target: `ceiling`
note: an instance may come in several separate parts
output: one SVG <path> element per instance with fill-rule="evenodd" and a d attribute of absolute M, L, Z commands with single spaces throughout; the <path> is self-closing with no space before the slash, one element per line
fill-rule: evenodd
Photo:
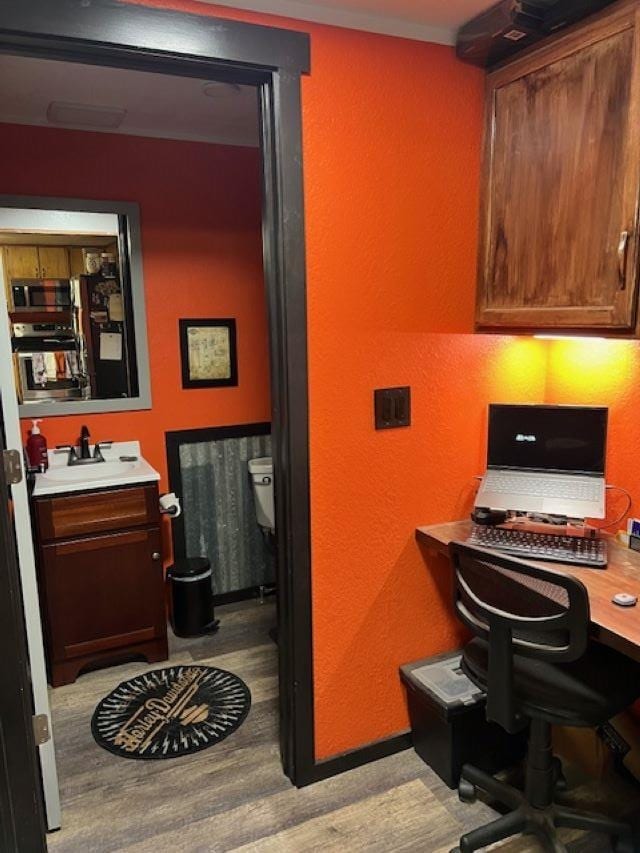
<path fill-rule="evenodd" d="M 0 55 L 0 122 L 56 127 L 244 146 L 258 146 L 258 103 L 256 89 L 252 87 L 212 83 L 202 80 L 120 69 L 6 55 Z M 51 103 L 126 111 L 119 128 L 101 128 L 73 121 L 53 122 L 47 117 Z M 107 113 L 93 110 L 99 118 Z"/>
<path fill-rule="evenodd" d="M 258 95 L 253 87 L 213 83 L 209 81 L 121 69 L 62 62 L 0 54 L 0 122 L 45 126 L 254 147 L 259 145 Z M 214 0 L 218 4 L 267 12 L 350 28 L 452 45 L 459 25 L 493 4 L 490 0 L 329 0 Z M 109 120 L 108 109 L 120 114 L 121 123 L 116 128 L 96 126 L 100 119 Z M 80 121 L 77 107 L 92 113 L 94 124 L 87 124 L 87 117 Z"/>
<path fill-rule="evenodd" d="M 202 0 L 207 3 L 272 13 L 300 19 L 350 28 L 453 45 L 457 29 L 469 19 L 495 4 L 496 0 Z"/>

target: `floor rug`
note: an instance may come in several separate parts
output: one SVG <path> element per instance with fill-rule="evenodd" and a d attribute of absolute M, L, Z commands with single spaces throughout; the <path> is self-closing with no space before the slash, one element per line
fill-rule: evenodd
<path fill-rule="evenodd" d="M 248 687 L 239 677 L 222 669 L 195 665 L 169 667 L 151 671 L 122 683 L 100 702 L 93 715 L 91 725 L 93 737 L 100 746 L 121 757 L 139 759 L 165 759 L 187 755 L 215 745 L 238 729 L 245 719 L 250 709 L 251 697 Z"/>

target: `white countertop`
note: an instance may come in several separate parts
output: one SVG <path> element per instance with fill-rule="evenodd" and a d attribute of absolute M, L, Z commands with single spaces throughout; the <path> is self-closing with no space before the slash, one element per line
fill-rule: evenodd
<path fill-rule="evenodd" d="M 160 475 L 140 454 L 140 443 L 136 441 L 112 443 L 111 447 L 101 447 L 104 462 L 72 466 L 68 466 L 68 451 L 58 452 L 48 450 L 49 466 L 48 472 L 36 474 L 36 481 L 33 493 L 34 498 L 64 493 L 90 491 L 107 488 L 159 481 Z M 137 457 L 136 461 L 123 462 L 119 457 Z M 91 445 L 91 456 L 95 446 Z"/>

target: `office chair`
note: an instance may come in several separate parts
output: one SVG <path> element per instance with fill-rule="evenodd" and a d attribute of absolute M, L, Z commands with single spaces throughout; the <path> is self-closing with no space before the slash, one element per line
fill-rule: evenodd
<path fill-rule="evenodd" d="M 509 810 L 504 816 L 461 837 L 459 846 L 450 853 L 468 853 L 525 831 L 538 837 L 544 850 L 561 853 L 567 849 L 557 838 L 557 827 L 571 827 L 611 835 L 616 853 L 632 853 L 635 849 L 632 830 L 627 824 L 559 805 L 554 802 L 559 762 L 552 756 L 551 725 L 597 727 L 624 709 L 640 695 L 640 664 L 602 645 L 589 642 L 589 603 L 586 589 L 578 578 L 543 570 L 526 562 L 460 543 L 450 543 L 450 553 L 455 573 L 455 610 L 475 636 L 463 651 L 461 667 L 467 676 L 487 694 L 486 717 L 511 733 L 529 727 L 524 793 L 467 764 L 463 767 L 459 790 L 462 802 L 474 802 L 478 788 Z"/>

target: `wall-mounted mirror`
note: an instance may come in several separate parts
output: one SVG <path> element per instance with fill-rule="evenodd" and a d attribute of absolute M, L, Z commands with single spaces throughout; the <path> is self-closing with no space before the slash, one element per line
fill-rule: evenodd
<path fill-rule="evenodd" d="M 13 359 L 21 415 L 29 417 L 144 409 L 151 407 L 147 341 L 138 208 L 136 204 L 65 199 L 0 196 L 0 269 L 11 332 Z"/>

